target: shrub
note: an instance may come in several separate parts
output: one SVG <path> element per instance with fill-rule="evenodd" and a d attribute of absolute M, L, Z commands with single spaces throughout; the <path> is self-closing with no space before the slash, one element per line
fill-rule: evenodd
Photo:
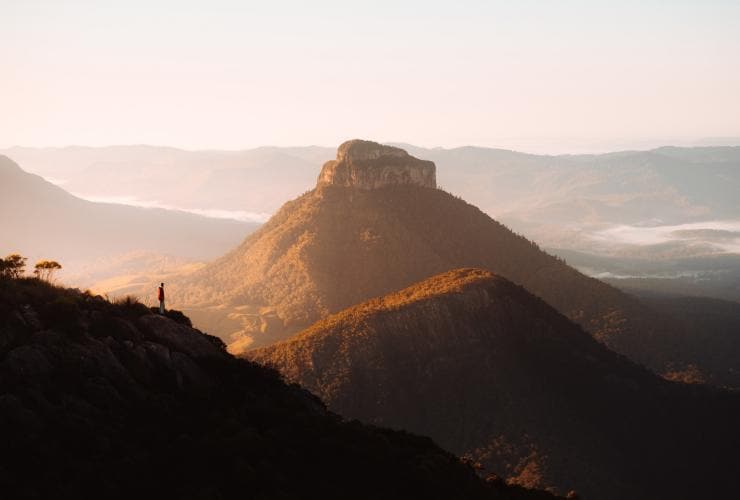
<path fill-rule="evenodd" d="M 149 309 L 139 301 L 138 297 L 129 295 L 115 299 L 114 303 L 125 316 L 136 318 L 149 314 Z"/>
<path fill-rule="evenodd" d="M 24 274 L 24 270 L 27 259 L 19 254 L 11 254 L 3 259 L 0 259 L 0 277 L 15 279 L 19 278 Z"/>
<path fill-rule="evenodd" d="M 62 269 L 62 266 L 56 261 L 43 260 L 37 262 L 34 267 L 34 274 L 40 279 L 46 281 L 52 281 L 53 276 L 56 271 Z"/>
<path fill-rule="evenodd" d="M 180 324 L 190 327 L 192 327 L 192 323 L 190 319 L 182 312 L 178 310 L 165 310 L 165 316 L 170 319 Z M 158 308 L 152 308 L 157 312 L 158 312 Z"/>
<path fill-rule="evenodd" d="M 80 324 L 82 314 L 76 299 L 71 296 L 60 296 L 45 304 L 41 312 L 44 322 L 56 330 L 63 331 L 67 333 L 73 333 L 83 331 Z"/>

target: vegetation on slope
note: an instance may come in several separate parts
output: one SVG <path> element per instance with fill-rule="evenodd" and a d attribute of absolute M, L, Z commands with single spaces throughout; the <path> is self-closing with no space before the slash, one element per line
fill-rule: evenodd
<path fill-rule="evenodd" d="M 586 498 L 610 499 L 701 498 L 730 498 L 735 492 L 734 479 L 740 472 L 736 456 L 740 438 L 736 423 L 740 417 L 740 396 L 729 392 L 668 382 L 599 344 L 575 324 L 523 288 L 481 269 L 464 269 L 444 273 L 396 293 L 360 304 L 324 319 L 288 341 L 248 353 L 251 358 L 278 368 L 285 376 L 314 392 L 333 410 L 348 417 L 428 435 L 448 449 L 471 457 L 516 484 L 579 491 Z"/>
<path fill-rule="evenodd" d="M 640 298 L 654 309 L 679 320 L 692 333 L 681 338 L 676 348 L 681 350 L 683 359 L 696 359 L 695 363 L 685 367 L 668 367 L 667 372 L 679 376 L 685 374 L 697 381 L 707 382 L 736 389 L 740 389 L 740 303 L 704 297 L 685 297 L 651 293 L 643 293 Z M 705 367 L 712 367 L 712 371 L 707 371 Z"/>
<path fill-rule="evenodd" d="M 248 347 L 260 347 L 285 338 L 327 315 L 363 301 L 398 290 L 433 275 L 461 267 L 482 267 L 526 287 L 582 326 L 607 345 L 659 370 L 672 358 L 670 337 L 675 326 L 631 297 L 595 279 L 589 278 L 539 249 L 537 245 L 507 229 L 475 207 L 440 190 L 409 186 L 392 186 L 372 191 L 329 186 L 315 190 L 285 205 L 282 210 L 237 249 L 190 276 L 173 282 L 172 297 L 181 304 L 187 304 L 212 332 L 227 338 L 236 330 L 249 338 Z M 202 315 L 211 306 L 212 315 Z M 228 315 L 236 320 L 223 321 Z"/>
<path fill-rule="evenodd" d="M 285 385 L 277 373 L 227 354 L 221 341 L 191 328 L 188 319 L 174 311 L 160 317 L 132 298 L 111 303 L 96 295 L 55 287 L 38 279 L 0 279 L 0 489 L 4 498 L 250 498 L 259 499 L 298 498 L 482 498 L 521 499 L 550 498 L 549 494 L 507 487 L 500 482 L 480 480 L 469 466 L 423 437 L 345 421 L 326 410 L 318 399 L 297 386 Z"/>

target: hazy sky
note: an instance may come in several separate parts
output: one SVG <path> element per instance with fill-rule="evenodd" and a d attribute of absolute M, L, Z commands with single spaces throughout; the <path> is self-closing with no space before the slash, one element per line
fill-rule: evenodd
<path fill-rule="evenodd" d="M 567 150 L 566 144 L 632 143 L 740 136 L 740 0 L 664 1 L 382 1 L 152 1 L 0 0 L 0 146 L 93 145 L 145 143 L 194 148 L 244 148 L 262 145 L 334 145 L 350 137 L 409 142 L 424 146 L 473 144 L 512 147 L 518 142 Z"/>

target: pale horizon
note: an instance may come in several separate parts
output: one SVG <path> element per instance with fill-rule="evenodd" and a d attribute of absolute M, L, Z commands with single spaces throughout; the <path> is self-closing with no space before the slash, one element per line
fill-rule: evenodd
<path fill-rule="evenodd" d="M 431 150 L 436 149 L 449 150 L 468 147 L 484 149 L 499 149 L 528 154 L 557 156 L 562 155 L 601 154 L 630 151 L 647 151 L 663 147 L 679 147 L 683 148 L 706 147 L 740 147 L 740 137 L 712 137 L 653 139 L 617 139 L 607 140 L 570 138 L 566 140 L 553 138 L 549 139 L 529 139 L 523 138 L 503 139 L 490 144 L 477 144 L 467 143 L 442 145 L 432 144 L 420 144 L 402 140 L 381 140 L 371 137 L 347 137 L 334 144 L 264 144 L 242 147 L 209 147 L 197 148 L 186 145 L 158 144 L 149 143 L 71 144 L 49 145 L 15 144 L 7 146 L 0 146 L 0 152 L 16 149 L 27 149 L 31 150 L 79 148 L 123 148 L 138 147 L 169 148 L 189 152 L 240 152 L 266 148 L 321 148 L 334 149 L 346 140 L 357 139 L 369 140 L 385 144 L 406 145 Z"/>
<path fill-rule="evenodd" d="M 452 6 L 436 2 L 376 3 L 362 6 L 328 1 L 307 5 L 292 1 L 258 6 L 223 0 L 202 4 L 195 2 L 66 2 L 4 2 L 0 3 L 6 26 L 0 37 L 0 59 L 9 70 L 0 81 L 0 147 L 59 147 L 74 144 L 96 147 L 114 144 L 167 145 L 184 149 L 249 149 L 266 145 L 285 146 L 312 144 L 332 147 L 352 137 L 444 148 L 472 145 L 553 154 L 652 148 L 661 145 L 700 145 L 708 137 L 740 143 L 740 64 L 740 4 L 731 1 L 631 2 L 621 3 L 572 1 L 555 4 L 492 2 L 466 2 Z"/>

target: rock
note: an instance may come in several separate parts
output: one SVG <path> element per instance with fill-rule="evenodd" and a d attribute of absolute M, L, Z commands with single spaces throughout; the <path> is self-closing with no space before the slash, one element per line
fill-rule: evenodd
<path fill-rule="evenodd" d="M 211 388 L 215 385 L 214 381 L 200 368 L 198 364 L 189 357 L 179 352 L 173 352 L 171 355 L 172 364 L 174 369 L 177 374 L 177 381 L 179 389 L 184 390 L 184 389 L 204 392 Z"/>
<path fill-rule="evenodd" d="M 37 377 L 45 375 L 52 369 L 52 365 L 40 347 L 32 345 L 22 345 L 8 352 L 3 361 L 2 366 L 7 373 L 20 379 Z"/>
<path fill-rule="evenodd" d="M 38 330 L 42 329 L 42 325 L 36 312 L 30 305 L 26 304 L 20 309 L 20 313 L 27 324 L 32 328 Z"/>
<path fill-rule="evenodd" d="M 153 314 L 140 317 L 138 320 L 138 325 L 148 332 L 152 339 L 168 347 L 172 350 L 178 351 L 188 355 L 194 358 L 223 358 L 224 352 L 211 342 L 203 335 L 189 327 L 178 323 L 163 316 Z"/>
<path fill-rule="evenodd" d="M 325 163 L 319 176 L 317 186 L 333 185 L 347 187 L 355 187 L 363 189 L 375 189 L 390 185 L 416 185 L 429 188 L 436 188 L 436 168 L 433 162 L 418 159 L 410 155 L 402 149 L 362 140 L 350 140 L 339 146 L 336 159 Z"/>
<path fill-rule="evenodd" d="M 28 335 L 29 327 L 19 311 L 14 311 L 9 316 L 5 323 L 0 325 L 0 353 L 3 353 L 12 347 L 15 342 L 19 339 Z"/>
<path fill-rule="evenodd" d="M 12 394 L 2 394 L 0 397 L 0 423 L 17 430 L 29 432 L 38 432 L 43 426 L 34 412 L 26 408 L 18 398 Z"/>

